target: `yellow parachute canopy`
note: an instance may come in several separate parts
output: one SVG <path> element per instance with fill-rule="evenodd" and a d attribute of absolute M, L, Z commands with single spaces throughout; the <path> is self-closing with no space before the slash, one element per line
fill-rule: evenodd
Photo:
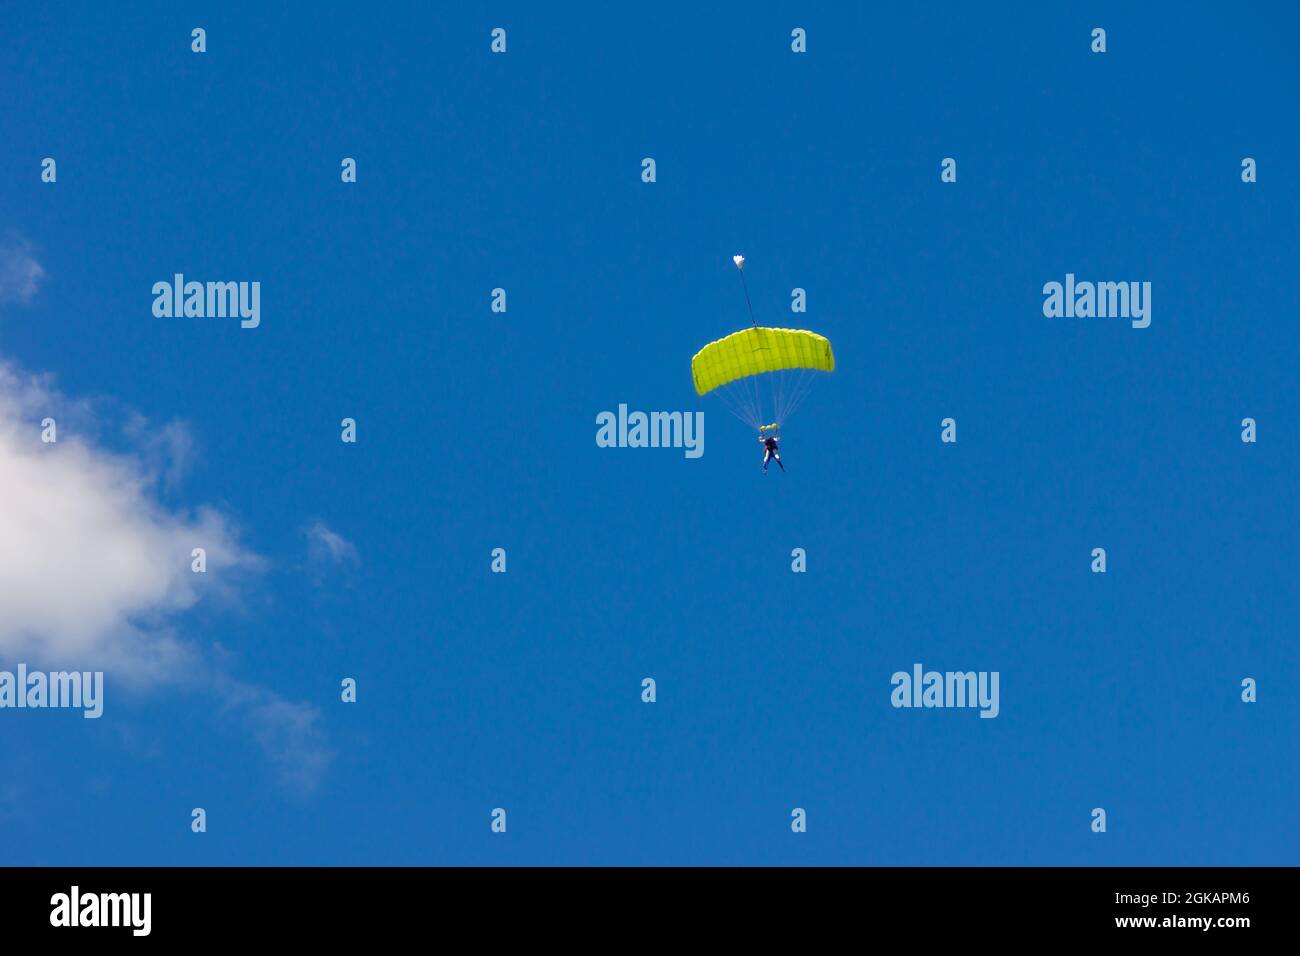
<path fill-rule="evenodd" d="M 790 369 L 808 369 L 830 372 L 834 370 L 834 357 L 829 339 L 810 331 L 755 327 L 737 332 L 708 344 L 692 358 L 692 374 L 697 394 L 704 395 L 718 387 L 748 376 Z"/>

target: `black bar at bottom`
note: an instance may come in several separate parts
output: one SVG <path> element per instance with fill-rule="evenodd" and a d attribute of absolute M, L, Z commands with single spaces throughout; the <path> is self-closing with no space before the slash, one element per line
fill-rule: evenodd
<path fill-rule="evenodd" d="M 1293 915 L 1283 912 L 1292 894 L 1297 870 L 1285 868 L 1105 868 L 640 869 L 240 868 L 0 868 L 0 927 L 7 945 L 25 939 L 86 943 L 154 939 L 166 943 L 313 942 L 327 944 L 396 941 L 423 932 L 432 940 L 496 941 L 516 935 L 523 941 L 591 939 L 612 946 L 643 940 L 651 945 L 715 940 L 729 942 L 800 942 L 817 949 L 832 936 L 865 942 L 900 937 L 923 946 L 933 941 L 1108 937 L 1181 942 L 1197 937 L 1225 943 L 1286 932 Z"/>

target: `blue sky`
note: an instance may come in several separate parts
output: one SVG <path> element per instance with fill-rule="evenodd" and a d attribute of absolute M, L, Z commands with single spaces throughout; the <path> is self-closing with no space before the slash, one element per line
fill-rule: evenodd
<path fill-rule="evenodd" d="M 11 572 L 48 545 L 47 520 L 95 552 L 82 578 L 54 551 L 48 589 L 0 581 L 10 600 L 40 590 L 23 633 L 0 629 L 0 668 L 42 661 L 19 638 L 67 647 L 66 617 L 126 554 L 119 533 L 175 548 L 142 555 L 145 595 L 109 593 L 87 641 L 116 656 L 100 721 L 58 711 L 0 711 L 0 862 L 14 864 L 870 864 L 1223 865 L 1296 863 L 1296 328 L 1298 27 L 1295 6 L 1196 4 L 892 11 L 761 3 L 545 13 L 526 3 L 436 11 L 421 3 L 305 15 L 249 4 L 11 9 L 0 45 L 0 234 L 12 281 L 0 305 L 10 455 L 35 456 L 46 408 L 60 420 L 59 453 L 131 469 L 143 482 L 121 531 L 78 526 L 79 505 L 44 480 L 40 509 L 12 482 L 0 505 L 29 537 L 6 542 Z M 748 322 L 730 256 L 740 252 L 759 322 L 815 328 L 833 341 L 838 363 L 783 431 L 787 473 L 761 477 L 753 434 L 690 386 L 690 355 Z M 1000 672 L 1001 714 L 891 708 L 890 675 L 914 665 Z M 174 275 L 262 283 L 262 324 L 152 316 L 152 284 Z M 1043 317 L 1041 288 L 1065 277 L 1152 282 L 1152 324 Z M 705 411 L 705 451 L 597 448 L 595 416 L 624 402 L 635 409 Z M 223 554 L 193 595 L 186 549 L 206 533 Z M 49 456 L 36 468 L 65 468 L 88 501 L 102 491 L 96 468 Z M 359 703 L 339 703 L 341 678 L 359 680 Z M 1107 548 L 1108 573 L 1088 573 L 1092 548 Z M 491 28 L 508 30 L 508 53 L 489 53 Z M 190 808 L 208 810 L 208 833 L 190 833 Z M 339 182 L 342 157 L 358 159 L 358 183 Z M 807 315 L 788 311 L 792 288 L 808 290 Z M 343 416 L 358 420 L 357 444 L 338 441 Z M 808 54 L 790 52 L 791 28 L 808 30 Z M 488 831 L 493 807 L 509 812 L 506 835 Z M 958 444 L 938 441 L 945 416 L 958 420 Z M 1091 808 L 1107 809 L 1108 833 L 1090 833 Z M 808 810 L 808 833 L 790 832 L 791 808 Z M 208 53 L 189 52 L 194 26 L 207 28 Z M 1258 703 L 1239 701 L 1242 678 L 1259 681 Z M 508 573 L 489 573 L 494 547 L 507 548 Z M 1088 51 L 1095 26 L 1108 30 L 1108 53 Z M 1239 440 L 1245 416 L 1260 422 L 1257 444 Z M 958 160 L 958 182 L 940 183 L 942 158 Z M 58 160 L 58 183 L 39 182 L 45 156 Z M 494 287 L 507 289 L 509 312 L 489 311 Z M 1258 160 L 1259 182 L 1240 182 L 1245 156 Z M 790 572 L 793 547 L 807 549 L 807 573 Z M 642 158 L 656 159 L 658 182 L 640 182 Z M 639 700 L 645 676 L 658 681 L 657 703 Z"/>

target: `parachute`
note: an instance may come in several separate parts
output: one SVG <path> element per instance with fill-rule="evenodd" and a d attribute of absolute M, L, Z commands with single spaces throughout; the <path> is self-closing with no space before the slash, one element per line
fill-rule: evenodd
<path fill-rule="evenodd" d="M 696 391 L 701 396 L 717 391 L 731 412 L 755 430 L 772 431 L 793 413 L 810 391 L 818 372 L 832 372 L 835 364 L 830 340 L 809 330 L 778 329 L 755 326 L 732 334 L 707 345 L 692 358 L 692 374 Z M 771 397 L 765 402 L 764 377 Z"/>

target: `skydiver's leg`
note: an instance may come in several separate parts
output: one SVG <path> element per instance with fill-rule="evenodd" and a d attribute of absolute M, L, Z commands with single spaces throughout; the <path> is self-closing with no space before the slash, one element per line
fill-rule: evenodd
<path fill-rule="evenodd" d="M 784 466 L 781 460 L 779 453 L 774 456 L 783 473 L 785 471 Z"/>
<path fill-rule="evenodd" d="M 772 455 L 771 451 L 767 450 L 764 457 L 762 469 L 764 474 L 766 474 L 768 469 L 768 465 Z"/>

